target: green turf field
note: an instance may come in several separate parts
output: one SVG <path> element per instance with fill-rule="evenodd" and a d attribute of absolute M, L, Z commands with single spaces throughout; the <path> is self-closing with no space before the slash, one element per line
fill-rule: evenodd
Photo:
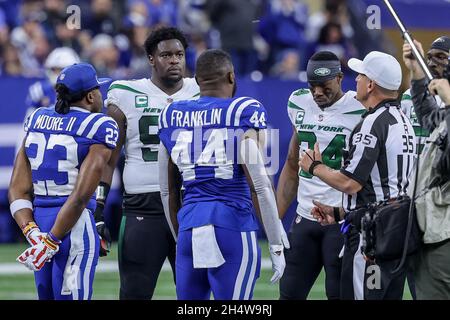
<path fill-rule="evenodd" d="M 18 274 L 16 270 L 22 271 L 26 268 L 15 261 L 15 258 L 26 248 L 26 244 L 0 245 L 0 300 L 32 299 L 36 299 L 36 291 L 34 285 L 34 278 L 32 272 L 22 273 Z M 93 299 L 102 300 L 114 300 L 118 299 L 119 285 L 119 275 L 116 267 L 117 257 L 117 246 L 113 245 L 110 255 L 108 257 L 100 259 L 100 265 L 104 264 L 116 270 L 97 272 L 95 277 L 94 286 Z M 278 284 L 272 285 L 268 282 L 273 272 L 267 268 L 262 268 L 260 278 L 257 280 L 254 292 L 254 299 L 278 299 Z M 162 271 L 159 277 L 157 287 L 154 295 L 154 299 L 175 299 L 176 297 L 171 271 Z M 322 272 L 311 291 L 308 299 L 326 299 L 324 288 L 324 273 Z M 268 259 L 267 243 L 262 242 L 261 247 L 263 251 L 263 258 Z M 405 287 L 405 299 L 410 299 L 409 291 Z"/>

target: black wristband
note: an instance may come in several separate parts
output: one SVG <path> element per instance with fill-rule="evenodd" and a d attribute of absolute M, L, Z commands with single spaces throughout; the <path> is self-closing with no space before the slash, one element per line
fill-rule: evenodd
<path fill-rule="evenodd" d="M 334 218 L 337 224 L 341 219 L 340 216 L 340 208 L 338 207 L 333 207 Z"/>
<path fill-rule="evenodd" d="M 313 173 L 316 166 L 320 165 L 321 164 L 323 163 L 320 161 L 314 160 L 311 164 L 308 170 L 309 173 L 314 176 L 314 173 Z"/>
<path fill-rule="evenodd" d="M 97 202 L 101 202 L 104 204 L 109 193 L 110 189 L 110 185 L 104 182 L 100 182 L 99 185 L 96 190 L 96 198 Z"/>

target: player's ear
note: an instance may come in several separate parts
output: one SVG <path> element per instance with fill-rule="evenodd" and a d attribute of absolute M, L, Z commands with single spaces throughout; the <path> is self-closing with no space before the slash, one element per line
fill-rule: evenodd
<path fill-rule="evenodd" d="M 154 66 L 154 60 L 153 55 L 148 55 L 148 58 L 151 66 Z"/>
<path fill-rule="evenodd" d="M 89 104 L 93 104 L 94 102 L 94 94 L 92 89 L 91 91 L 87 93 L 86 97 L 85 97 L 86 99 Z"/>
<path fill-rule="evenodd" d="M 343 73 L 339 73 L 336 78 L 339 86 L 340 85 L 341 85 L 344 75 Z"/>
<path fill-rule="evenodd" d="M 230 84 L 234 84 L 235 82 L 235 76 L 234 72 L 229 72 L 228 75 L 228 80 Z"/>

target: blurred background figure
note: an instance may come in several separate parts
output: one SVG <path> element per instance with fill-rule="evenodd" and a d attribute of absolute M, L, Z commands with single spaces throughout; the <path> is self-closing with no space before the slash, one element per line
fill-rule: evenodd
<path fill-rule="evenodd" d="M 129 75 L 126 67 L 120 64 L 120 52 L 112 37 L 106 34 L 97 34 L 92 40 L 90 51 L 90 60 L 93 65 L 97 71 L 98 77 L 105 77 L 107 74 L 113 78 L 127 78 Z"/>
<path fill-rule="evenodd" d="M 281 79 L 282 80 L 289 80 L 300 81 L 300 55 L 298 51 L 290 49 L 286 49 L 286 50 L 282 52 L 281 57 L 282 55 L 281 61 L 275 64 L 271 70 L 270 75 Z"/>
<path fill-rule="evenodd" d="M 66 47 L 60 47 L 53 50 L 48 56 L 44 64 L 46 78 L 38 81 L 34 83 L 29 87 L 27 96 L 25 102 L 26 108 L 24 121 L 26 120 L 31 113 L 36 109 L 42 107 L 48 107 L 53 105 L 56 101 L 56 93 L 54 87 L 58 77 L 62 69 L 73 64 L 81 62 L 78 54 L 73 49 Z M 17 140 L 16 149 L 16 153 L 19 151 L 22 142 L 26 132 L 22 131 L 21 130 Z"/>
<path fill-rule="evenodd" d="M 220 34 L 220 44 L 222 49 L 231 55 L 236 75 L 240 76 L 244 76 L 248 74 L 256 68 L 256 53 L 253 45 L 255 30 L 254 20 L 257 18 L 260 7 L 259 1 L 255 0 L 210 0 L 206 2 L 206 9 L 213 26 Z"/>
<path fill-rule="evenodd" d="M 299 55 L 303 56 L 305 52 L 306 42 L 304 35 L 304 31 L 308 15 L 308 7 L 302 2 L 294 0 L 271 0 L 265 14 L 261 19 L 258 30 L 262 37 L 267 43 L 270 49 L 269 57 L 265 63 L 269 66 L 279 63 L 284 57 L 284 52 L 288 49 L 297 51 Z"/>

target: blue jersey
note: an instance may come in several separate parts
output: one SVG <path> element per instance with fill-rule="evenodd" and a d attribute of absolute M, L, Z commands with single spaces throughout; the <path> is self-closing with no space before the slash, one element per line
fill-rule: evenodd
<path fill-rule="evenodd" d="M 30 115 L 25 125 L 27 133 L 25 144 L 25 150 L 31 166 L 35 198 L 35 206 L 61 206 L 73 190 L 81 166 L 89 151 L 89 147 L 94 144 L 102 144 L 111 149 L 115 148 L 118 136 L 118 126 L 113 119 L 101 113 L 91 113 L 83 108 L 71 107 L 69 112 L 63 115 L 56 112 L 52 106 L 48 108 L 40 108 Z M 91 200 L 89 208 L 96 202 Z"/>
<path fill-rule="evenodd" d="M 29 108 L 34 108 L 47 107 L 55 104 L 56 100 L 56 93 L 53 85 L 47 80 L 42 80 L 36 82 L 29 87 L 28 94 L 26 98 L 26 106 Z"/>
<path fill-rule="evenodd" d="M 266 112 L 262 104 L 256 100 L 248 97 L 228 98 L 202 97 L 198 100 L 174 102 L 163 110 L 159 119 L 159 137 L 182 175 L 185 190 L 183 202 L 183 207 L 178 214 L 180 230 L 211 224 L 239 231 L 249 231 L 258 229 L 253 209 L 249 187 L 242 167 L 238 162 L 238 150 L 240 137 L 247 129 L 266 129 Z"/>

